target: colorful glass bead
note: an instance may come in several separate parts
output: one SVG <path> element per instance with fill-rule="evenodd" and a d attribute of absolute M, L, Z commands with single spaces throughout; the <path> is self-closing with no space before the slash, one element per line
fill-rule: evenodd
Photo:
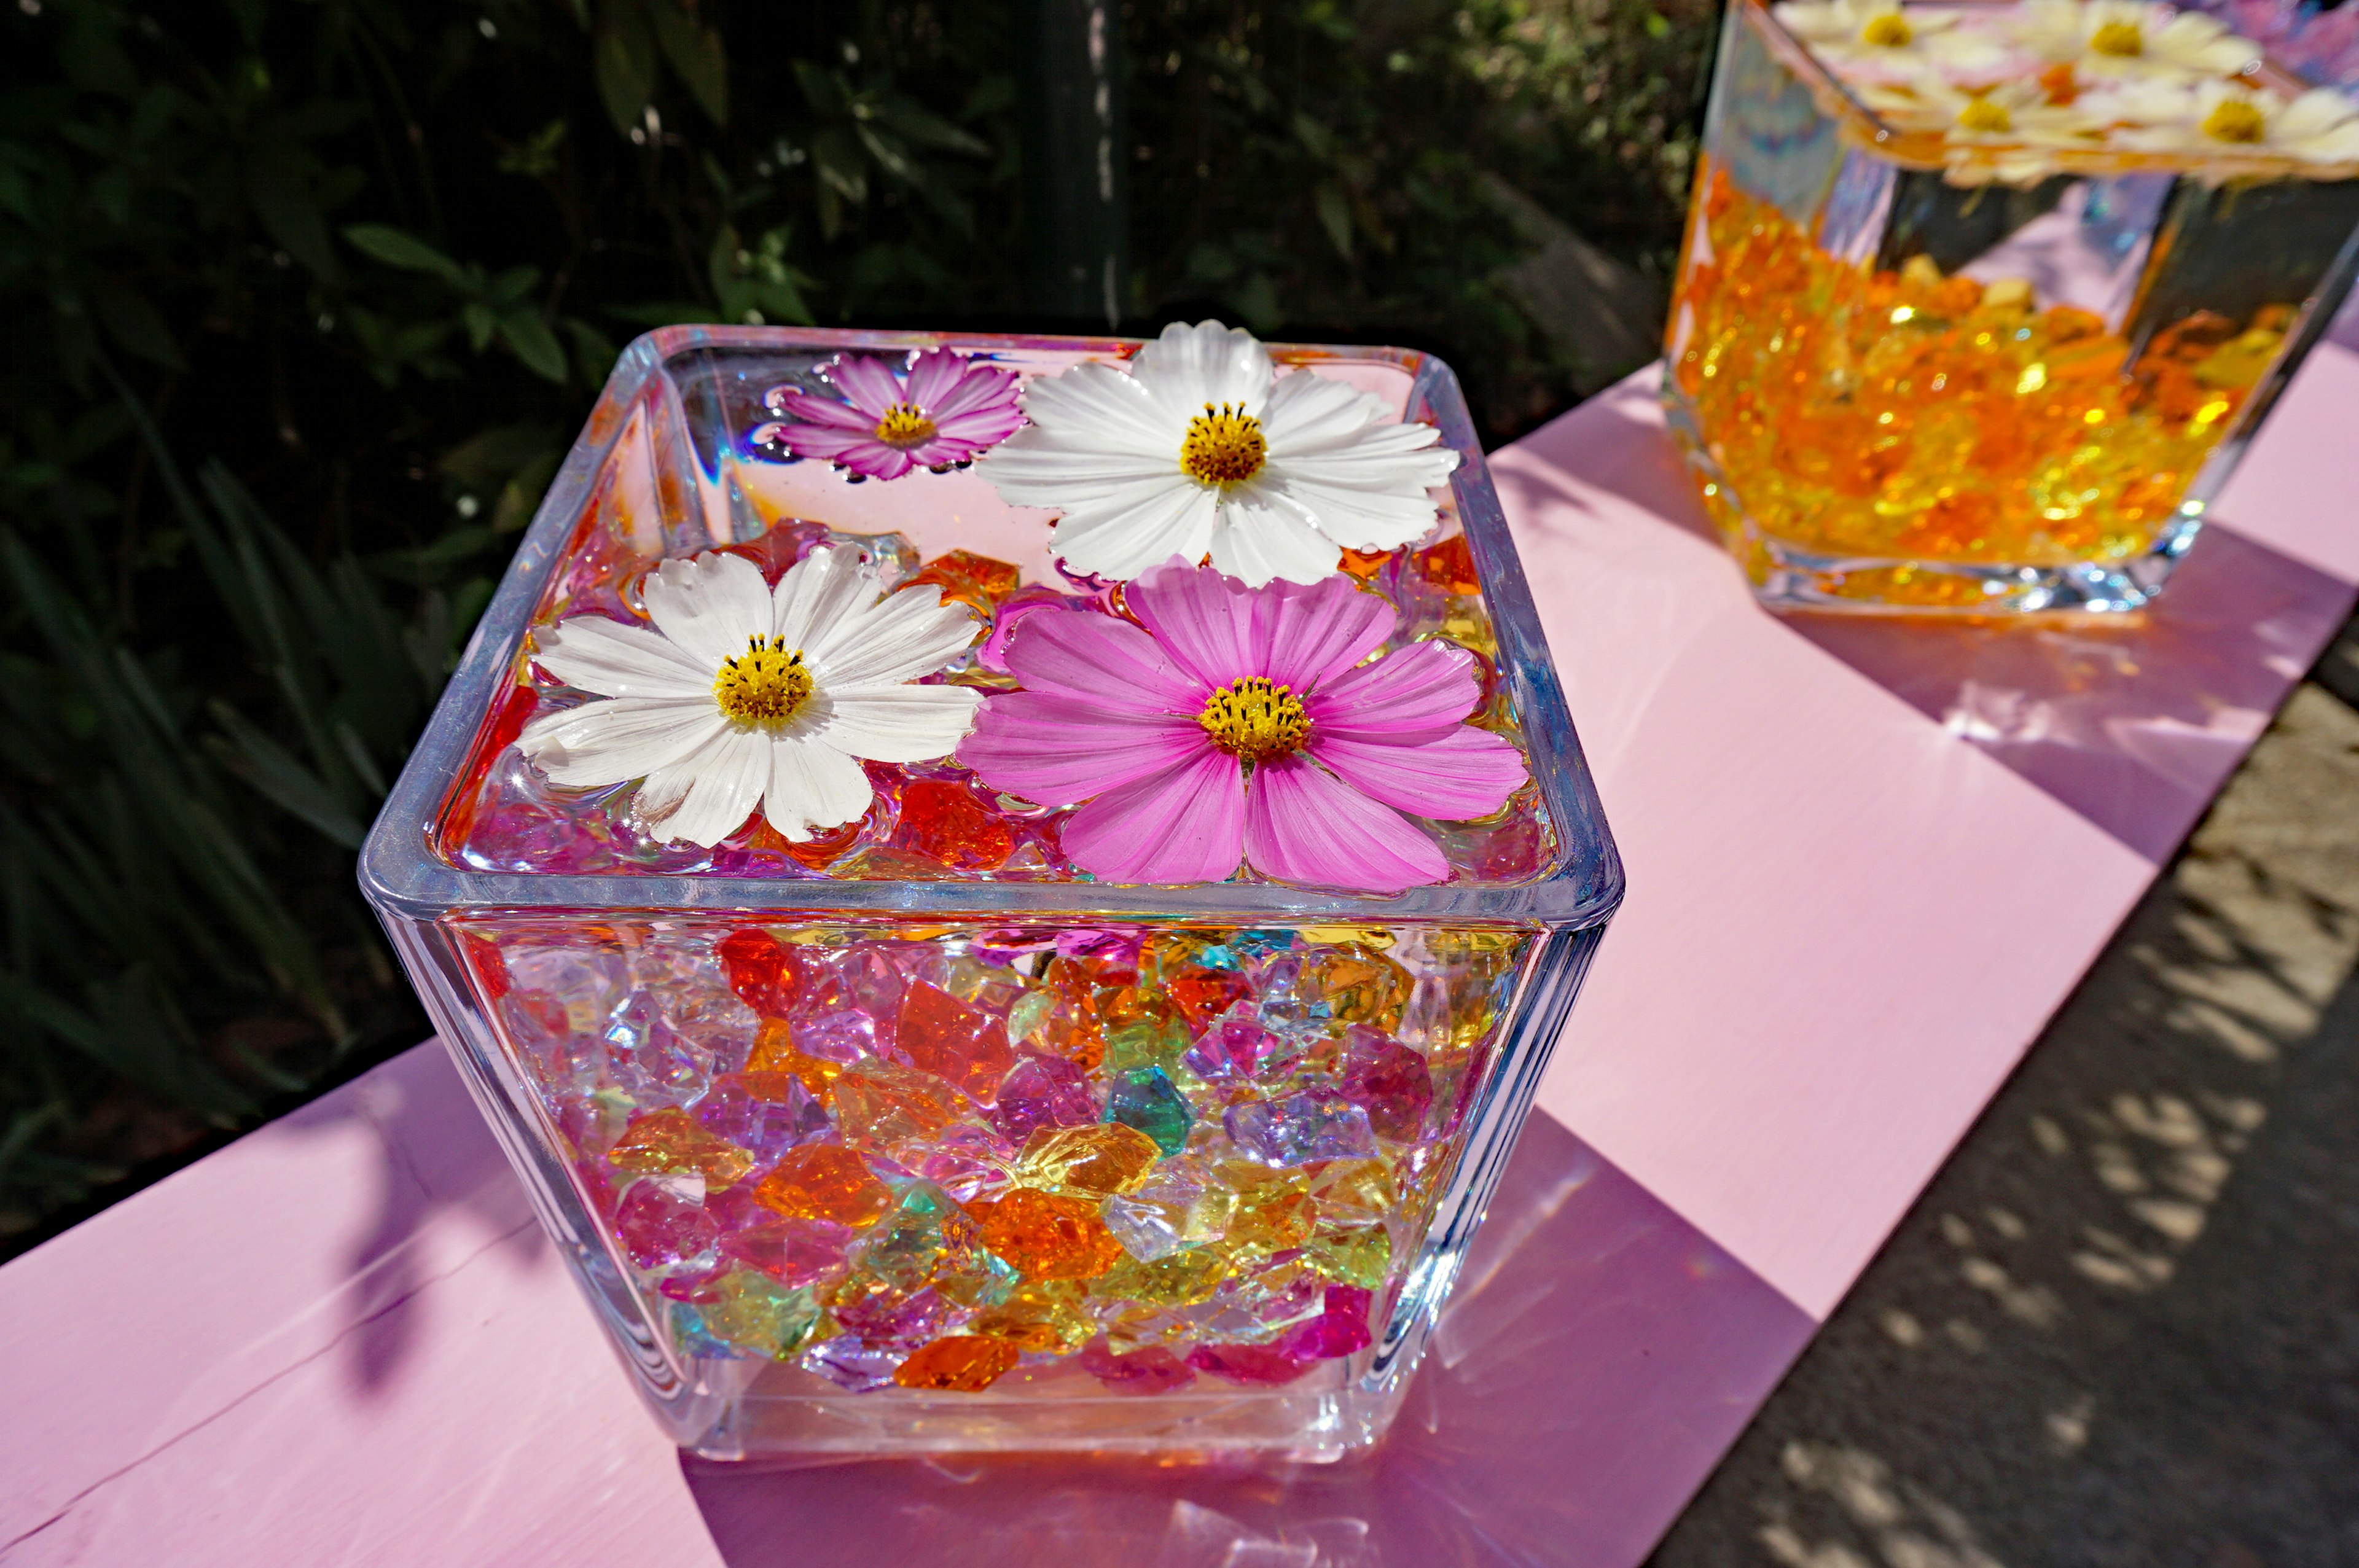
<path fill-rule="evenodd" d="M 694 1173 L 701 1176 L 709 1189 L 725 1188 L 755 1168 L 755 1155 L 709 1131 L 682 1108 L 666 1108 L 634 1118 L 607 1157 L 617 1169 L 642 1174 Z"/>
<path fill-rule="evenodd" d="M 964 602 L 989 620 L 998 601 L 1017 590 L 1021 579 L 1017 566 L 961 549 L 952 549 L 930 560 L 903 586 L 931 584 L 941 589 L 943 600 Z"/>
<path fill-rule="evenodd" d="M 1189 1046 L 1189 1033 L 1177 1019 L 1147 1017 L 1105 1027 L 1103 1069 L 1112 1075 L 1144 1067 L 1161 1067 L 1177 1064 Z"/>
<path fill-rule="evenodd" d="M 1278 1166 L 1298 1165 L 1315 1161 L 1373 1155 L 1375 1147 L 1367 1111 L 1341 1094 L 1319 1090 L 1307 1090 L 1271 1100 L 1249 1101 L 1229 1108 L 1223 1121 L 1231 1141 L 1243 1152 L 1266 1163 Z"/>
<path fill-rule="evenodd" d="M 813 1284 L 842 1270 L 853 1232 L 847 1225 L 822 1219 L 774 1217 L 731 1230 L 719 1238 L 723 1256 L 767 1273 L 788 1286 Z"/>
<path fill-rule="evenodd" d="M 1103 1338 L 1087 1345 L 1081 1356 L 1082 1368 L 1107 1387 L 1120 1392 L 1145 1395 L 1160 1394 L 1193 1382 L 1197 1372 L 1187 1361 L 1162 1346 L 1149 1346 L 1124 1354 L 1117 1354 Z"/>
<path fill-rule="evenodd" d="M 734 932 L 717 945 L 716 950 L 732 989 L 753 1011 L 766 1019 L 784 1019 L 791 1013 L 799 985 L 792 950 L 766 930 L 748 928 Z"/>
<path fill-rule="evenodd" d="M 1010 1142 L 1021 1147 L 1038 1129 L 1095 1124 L 1103 1119 L 1103 1111 L 1087 1073 L 1062 1057 L 1027 1055 L 1001 1081 L 992 1114 L 993 1123 Z"/>
<path fill-rule="evenodd" d="M 1283 1353 L 1298 1360 L 1332 1359 L 1350 1355 L 1374 1343 L 1368 1319 L 1372 1297 L 1370 1290 L 1352 1285 L 1332 1285 L 1326 1289 L 1321 1314 L 1294 1326 L 1277 1344 Z"/>
<path fill-rule="evenodd" d="M 1222 1238 L 1235 1213 L 1239 1197 L 1232 1188 L 1168 1165 L 1155 1171 L 1148 1183 L 1132 1194 L 1109 1196 L 1102 1206 L 1102 1217 L 1132 1256 L 1149 1261 L 1187 1247 Z"/>
<path fill-rule="evenodd" d="M 1375 1135 L 1400 1143 L 1418 1139 L 1435 1095 L 1427 1058 L 1411 1047 L 1364 1026 L 1354 1025 L 1346 1031 L 1343 1093 L 1364 1109 Z"/>
<path fill-rule="evenodd" d="M 1217 1018 L 1251 994 L 1247 979 L 1233 968 L 1192 966 L 1166 976 L 1164 982 L 1167 991 L 1193 1033 L 1201 1034 Z"/>
<path fill-rule="evenodd" d="M 1193 1368 L 1248 1387 L 1273 1387 L 1293 1382 L 1308 1368 L 1308 1365 L 1273 1346 L 1249 1344 L 1216 1344 L 1198 1346 L 1187 1357 Z"/>
<path fill-rule="evenodd" d="M 686 1263 L 712 1251 L 719 1238 L 718 1227 L 701 1202 L 679 1192 L 675 1182 L 658 1178 L 636 1182 L 618 1205 L 614 1220 L 616 1234 L 634 1261 L 646 1270 Z"/>
<path fill-rule="evenodd" d="M 912 983 L 904 994 L 896 1030 L 896 1048 L 917 1068 L 951 1083 L 978 1103 L 991 1103 L 1002 1080 L 1016 1062 L 1003 1025 L 930 984 Z"/>
<path fill-rule="evenodd" d="M 691 1108 L 696 1119 L 712 1133 L 751 1152 L 759 1160 L 769 1160 L 788 1148 L 824 1136 L 832 1128 L 824 1110 L 810 1095 L 802 1076 L 793 1073 L 758 1072 L 721 1076 Z"/>
<path fill-rule="evenodd" d="M 810 1144 L 788 1151 L 759 1183 L 754 1195 L 763 1205 L 789 1218 L 828 1219 L 855 1228 L 873 1225 L 895 1206 L 894 1192 L 874 1175 L 857 1152 L 837 1145 Z"/>
<path fill-rule="evenodd" d="M 902 1387 L 938 1391 L 981 1392 L 1016 1367 L 1020 1357 L 1017 1346 L 1001 1338 L 962 1335 L 937 1339 L 915 1351 L 895 1370 L 892 1379 Z"/>
<path fill-rule="evenodd" d="M 799 1078 L 814 1099 L 823 1107 L 832 1104 L 833 1084 L 845 1069 L 842 1062 L 810 1054 L 799 1046 L 796 1028 L 784 1021 L 766 1019 L 749 1057 L 745 1071 L 749 1074 L 789 1074 Z"/>
<path fill-rule="evenodd" d="M 1125 1258 L 1095 1284 L 1093 1293 L 1103 1299 L 1129 1301 L 1161 1307 L 1181 1307 L 1209 1299 L 1233 1271 L 1229 1260 L 1214 1250 L 1191 1249 L 1174 1252 L 1151 1261 Z"/>
<path fill-rule="evenodd" d="M 1185 1053 L 1184 1065 L 1201 1078 L 1217 1082 L 1250 1080 L 1298 1054 L 1289 1038 L 1268 1030 L 1252 1017 L 1231 1015 L 1216 1020 Z"/>
<path fill-rule="evenodd" d="M 1462 532 L 1416 552 L 1414 560 L 1419 575 L 1451 595 L 1473 595 L 1480 592 L 1481 585 L 1467 536 Z"/>
<path fill-rule="evenodd" d="M 690 1101 L 702 1091 L 712 1068 L 711 1054 L 674 1029 L 653 997 L 637 991 L 615 1011 L 602 1035 L 604 1078 L 643 1106 Z"/>
<path fill-rule="evenodd" d="M 1379 1220 L 1394 1212 L 1398 1205 L 1397 1184 L 1382 1159 L 1338 1160 L 1321 1167 L 1310 1187 L 1322 1219 Z"/>
<path fill-rule="evenodd" d="M 995 871 L 1006 862 L 1015 846 L 1015 832 L 1009 823 L 987 807 L 967 784 L 941 780 L 913 780 L 902 787 L 897 840 L 905 849 L 957 870 Z"/>
<path fill-rule="evenodd" d="M 1393 1255 L 1389 1233 L 1382 1224 L 1351 1228 L 1316 1230 L 1303 1244 L 1304 1257 L 1327 1276 L 1339 1281 L 1371 1289 L 1381 1287 Z"/>
<path fill-rule="evenodd" d="M 1237 1193 L 1237 1206 L 1221 1243 L 1223 1249 L 1239 1257 L 1262 1257 L 1300 1247 L 1311 1233 L 1317 1215 L 1307 1178 L 1297 1170 L 1266 1171 L 1241 1162 L 1225 1164 L 1222 1173 Z"/>
<path fill-rule="evenodd" d="M 873 1345 L 895 1345 L 908 1350 L 943 1333 L 957 1313 L 956 1306 L 929 1285 L 908 1286 L 857 1271 L 829 1286 L 825 1299 L 831 1315 L 843 1331 Z"/>
<path fill-rule="evenodd" d="M 698 1310 L 704 1332 L 741 1350 L 777 1358 L 790 1357 L 808 1341 L 819 1320 L 819 1306 L 810 1289 L 791 1289 L 756 1270 L 736 1270 L 714 1283 Z"/>
<path fill-rule="evenodd" d="M 1195 1119 L 1188 1101 L 1160 1067 L 1150 1066 L 1125 1071 L 1113 1081 L 1107 1115 L 1109 1122 L 1132 1127 L 1150 1138 L 1164 1155 L 1177 1154 L 1186 1147 Z"/>
<path fill-rule="evenodd" d="M 864 1393 L 892 1385 L 894 1372 L 908 1352 L 891 1345 L 870 1345 L 851 1335 L 840 1335 L 821 1342 L 806 1351 L 798 1363 L 800 1368 L 850 1392 Z"/>
<path fill-rule="evenodd" d="M 885 1060 L 870 1058 L 847 1068 L 835 1083 L 833 1109 L 837 1125 L 846 1142 L 863 1150 L 889 1152 L 932 1139 L 961 1119 L 961 1108 L 954 1091 L 940 1078 Z"/>
<path fill-rule="evenodd" d="M 1093 1279 L 1121 1262 L 1126 1254 L 1098 1216 L 1094 1202 L 1020 1186 L 1000 1198 L 970 1206 L 989 1250 L 1030 1281 Z"/>
<path fill-rule="evenodd" d="M 1058 1005 L 1058 999 L 1054 993 L 1043 989 L 1027 989 L 1008 1009 L 1006 1029 L 1011 1044 L 1019 1044 L 1045 1028 Z"/>
<path fill-rule="evenodd" d="M 1071 1281 L 1025 1281 L 1014 1287 L 1002 1301 L 981 1309 L 968 1325 L 970 1333 L 1006 1339 L 1020 1351 L 1050 1354 L 1067 1354 L 1088 1341 L 1095 1327 L 1082 1309 L 1083 1287 Z"/>
<path fill-rule="evenodd" d="M 895 1210 L 874 1229 L 862 1252 L 862 1265 L 890 1281 L 912 1287 L 924 1283 L 941 1272 L 954 1272 L 971 1266 L 982 1251 L 981 1231 L 973 1218 L 941 1189 L 930 1182 L 916 1181 L 903 1189 Z"/>
<path fill-rule="evenodd" d="M 1318 948 L 1307 957 L 1302 979 L 1321 993 L 1334 1020 L 1368 1025 L 1388 1033 L 1397 1030 L 1415 983 L 1399 963 L 1370 948 L 1355 943 Z"/>
<path fill-rule="evenodd" d="M 1104 1122 L 1089 1126 L 1036 1130 L 1022 1150 L 1014 1172 L 1017 1181 L 1030 1186 L 1095 1200 L 1139 1187 L 1163 1152 L 1151 1136 L 1121 1122 Z"/>

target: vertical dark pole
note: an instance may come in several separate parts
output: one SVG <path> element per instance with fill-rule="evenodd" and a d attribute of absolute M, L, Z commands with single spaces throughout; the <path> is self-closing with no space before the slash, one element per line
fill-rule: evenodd
<path fill-rule="evenodd" d="M 1110 330 L 1117 324 L 1126 300 L 1126 184 L 1117 0 L 1015 0 L 1021 62 L 1024 192 L 1026 203 L 1027 304 L 1029 310 L 1060 323 Z"/>

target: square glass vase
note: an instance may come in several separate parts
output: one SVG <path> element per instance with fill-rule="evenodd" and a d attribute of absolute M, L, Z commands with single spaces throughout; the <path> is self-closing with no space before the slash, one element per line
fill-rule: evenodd
<path fill-rule="evenodd" d="M 1760 600 L 1771 609 L 1974 617 L 2133 612 L 2159 592 L 2270 408 L 2350 289 L 2359 244 L 2359 165 L 2315 165 L 2224 142 L 2166 151 L 2084 139 L 2064 146 L 1936 124 L 1944 111 L 1968 127 L 2050 113 L 2018 82 L 1984 94 L 1880 91 L 1875 79 L 1836 72 L 1762 0 L 1728 5 L 1666 339 L 1664 404 L 1706 507 Z M 1912 27 L 1998 26 L 2010 6 L 1965 0 L 1908 9 Z M 2221 87 L 2288 102 L 2307 86 L 2253 49 L 2256 63 Z"/>
<path fill-rule="evenodd" d="M 1400 1404 L 1624 881 L 1457 381 L 1440 361 L 1408 350 L 1270 346 L 1281 373 L 1337 377 L 1438 433 L 1460 459 L 1424 539 L 1343 567 L 1395 612 L 1388 649 L 1436 638 L 1472 652 L 1483 695 L 1472 719 L 1521 749 L 1530 780 L 1491 818 L 1419 824 L 1449 860 L 1448 879 L 1389 896 L 1280 884 L 1243 871 L 1217 884 L 1136 886 L 1093 881 L 1059 847 L 1061 813 L 992 792 L 955 761 L 867 767 L 875 799 L 860 821 L 797 843 L 756 819 L 713 849 L 659 841 L 635 812 L 635 786 L 558 788 L 516 743 L 531 714 L 582 700 L 535 662 L 533 636 L 569 614 L 639 619 L 638 582 L 660 563 L 719 550 L 751 557 L 771 579 L 817 546 L 856 546 L 892 584 L 930 584 L 993 630 L 939 679 L 995 690 L 1011 686 L 997 639 L 1025 614 L 1060 606 L 1123 614 L 1120 586 L 1064 576 L 1048 553 L 1049 514 L 1005 504 L 982 473 L 959 465 L 873 481 L 784 454 L 765 430 L 782 389 L 824 390 L 832 359 L 946 348 L 1027 380 L 1136 353 L 1127 341 L 678 327 L 628 348 L 539 510 L 363 851 L 362 881 L 449 1050 L 648 1408 L 675 1443 L 705 1457 L 791 1463 L 939 1451 L 1257 1452 L 1330 1461 L 1377 1442 Z"/>

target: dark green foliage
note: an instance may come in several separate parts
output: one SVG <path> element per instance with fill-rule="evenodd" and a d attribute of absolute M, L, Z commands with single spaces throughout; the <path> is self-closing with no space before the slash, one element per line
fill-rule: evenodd
<path fill-rule="evenodd" d="M 757 6 L 740 0 L 211 0 L 149 8 L 116 0 L 24 0 L 0 13 L 0 1235 L 34 1227 L 136 1165 L 417 1037 L 424 1025 L 351 886 L 351 853 L 620 343 L 645 327 L 682 319 L 1023 328 L 1017 62 L 1005 0 Z M 1493 431 L 1509 435 L 1569 400 L 1572 359 L 1498 279 L 1534 251 L 1531 213 L 1544 210 L 1644 274 L 1662 275 L 1675 243 L 1711 8 L 1700 0 L 1131 0 L 1123 19 L 1129 68 L 1134 324 L 1220 313 L 1267 333 L 1413 341 L 1452 357 Z"/>

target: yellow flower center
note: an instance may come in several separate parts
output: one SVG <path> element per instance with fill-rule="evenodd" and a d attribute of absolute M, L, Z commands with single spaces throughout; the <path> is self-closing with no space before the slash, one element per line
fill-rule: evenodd
<path fill-rule="evenodd" d="M 1913 39 L 1913 27 L 1897 11 L 1877 14 L 1863 26 L 1859 36 L 1862 42 L 1872 47 L 1898 49 L 1907 47 Z"/>
<path fill-rule="evenodd" d="M 2144 51 L 2142 28 L 2136 22 L 2112 21 L 2099 26 L 2090 37 L 2089 47 L 2095 52 L 2111 56 L 2127 58 L 2143 56 Z"/>
<path fill-rule="evenodd" d="M 1244 677 L 1212 692 L 1197 720 L 1215 746 L 1226 752 L 1258 762 L 1286 755 L 1302 747 L 1310 728 L 1302 702 L 1288 687 L 1259 677 Z"/>
<path fill-rule="evenodd" d="M 1224 404 L 1216 408 L 1208 402 L 1202 414 L 1191 418 L 1183 440 L 1180 459 L 1181 470 L 1201 483 L 1223 485 L 1241 483 L 1253 478 L 1265 466 L 1266 448 L 1259 419 L 1234 406 Z"/>
<path fill-rule="evenodd" d="M 747 652 L 723 661 L 714 679 L 713 691 L 718 707 L 734 721 L 774 727 L 789 721 L 808 700 L 813 689 L 812 677 L 802 663 L 802 652 L 787 650 L 782 638 L 756 635 L 750 638 Z"/>
<path fill-rule="evenodd" d="M 2013 128 L 2011 115 L 2006 107 L 1982 97 L 1974 97 L 1962 107 L 1955 120 L 1960 128 L 1981 134 L 1997 134 L 2008 132 Z"/>
<path fill-rule="evenodd" d="M 2218 103 L 2201 122 L 2200 128 L 2204 135 L 2219 141 L 2241 144 L 2257 143 L 2265 138 L 2267 128 L 2266 118 L 2260 110 L 2250 103 L 2235 99 L 2226 99 Z"/>
<path fill-rule="evenodd" d="M 872 435 L 879 442 L 898 448 L 915 447 L 931 438 L 938 433 L 934 422 L 916 406 L 905 402 L 892 405 L 875 427 Z"/>

